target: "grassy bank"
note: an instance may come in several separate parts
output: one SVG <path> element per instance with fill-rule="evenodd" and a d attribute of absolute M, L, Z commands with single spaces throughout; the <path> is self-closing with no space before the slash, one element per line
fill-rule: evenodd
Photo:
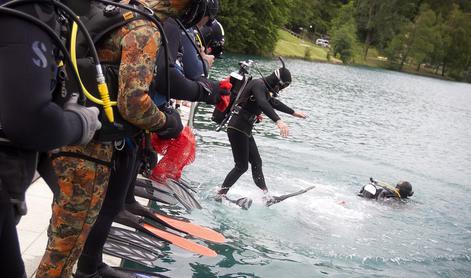
<path fill-rule="evenodd" d="M 287 31 L 280 29 L 279 32 L 279 39 L 276 45 L 273 55 L 278 56 L 303 59 L 313 61 L 334 63 L 338 64 L 343 63 L 338 59 L 332 58 L 328 59 L 328 49 L 316 45 L 311 42 L 291 34 Z M 391 70 L 385 58 L 374 48 L 369 49 L 366 59 L 363 59 L 362 54 L 363 49 L 359 48 L 355 52 L 353 65 L 387 69 Z M 423 68 L 419 71 L 416 70 L 416 65 L 411 65 L 405 64 L 401 72 L 419 75 L 443 79 L 449 79 L 434 73 L 432 69 Z"/>
<path fill-rule="evenodd" d="M 284 30 L 279 29 L 279 39 L 276 45 L 274 52 L 274 56 L 281 56 L 285 57 L 298 58 L 308 60 L 317 61 L 328 62 L 327 55 L 328 52 L 326 48 L 323 48 L 314 44 L 309 41 L 303 40 L 295 36 Z"/>

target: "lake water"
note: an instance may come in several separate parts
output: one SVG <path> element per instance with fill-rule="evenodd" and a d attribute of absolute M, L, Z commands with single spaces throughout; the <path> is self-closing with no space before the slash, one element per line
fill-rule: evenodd
<path fill-rule="evenodd" d="M 296 60 L 287 60 L 287 66 L 293 74 L 293 84 L 281 94 L 280 99 L 294 109 L 307 112 L 309 118 L 303 120 L 280 114 L 290 128 L 290 136 L 286 139 L 281 138 L 275 125 L 267 119 L 256 127 L 255 138 L 262 157 L 267 184 L 273 195 L 288 193 L 314 184 L 316 188 L 308 193 L 268 208 L 263 206 L 261 192 L 254 184 L 249 170 L 228 193 L 232 198 L 249 197 L 255 200 L 251 210 L 244 211 L 233 206 L 214 202 L 212 197 L 234 164 L 226 132 L 216 132 L 214 124 L 210 120 L 211 108 L 200 107 L 195 124 L 198 137 L 197 160 L 184 171 L 187 178 L 201 183 L 198 196 L 204 208 L 189 215 L 177 208 L 171 211 L 222 232 L 228 238 L 225 245 L 203 243 L 216 250 L 220 256 L 213 258 L 202 258 L 172 247 L 159 270 L 171 277 L 453 277 L 471 277 L 471 203 L 467 194 L 471 187 L 471 85 L 446 81 L 388 71 L 308 62 Z M 412 183 L 416 195 L 406 202 L 381 203 L 356 197 L 360 187 L 368 182 L 369 176 L 395 184 L 398 180 L 406 180 Z M 230 56 L 216 64 L 213 74 L 213 78 L 221 78 L 237 68 L 237 62 L 248 57 Z M 267 74 L 278 66 L 277 60 L 257 60 L 261 71 Z"/>

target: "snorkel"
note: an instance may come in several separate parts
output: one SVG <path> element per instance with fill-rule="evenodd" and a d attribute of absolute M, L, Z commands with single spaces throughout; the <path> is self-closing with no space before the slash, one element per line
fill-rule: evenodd
<path fill-rule="evenodd" d="M 291 75 L 289 71 L 286 67 L 285 62 L 281 56 L 279 57 L 278 57 L 282 65 L 282 67 L 276 70 L 270 75 L 267 77 L 263 76 L 263 75 L 259 69 L 255 65 L 254 67 L 260 75 L 263 81 L 275 98 L 276 97 L 277 97 L 280 90 L 284 89 L 290 85 L 291 81 Z M 268 78 L 276 78 L 278 84 L 274 84 L 279 88 L 277 90 L 273 87 L 267 79 Z M 287 78 L 285 79 L 287 80 L 283 80 L 283 77 Z"/>

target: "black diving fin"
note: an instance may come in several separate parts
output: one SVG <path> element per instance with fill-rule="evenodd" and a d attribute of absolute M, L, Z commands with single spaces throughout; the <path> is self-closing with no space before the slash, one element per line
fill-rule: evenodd
<path fill-rule="evenodd" d="M 144 178 L 137 178 L 135 182 L 135 186 L 140 187 L 151 188 L 168 194 L 171 195 L 173 194 L 173 191 L 166 185 L 162 183 L 152 180 Z"/>
<path fill-rule="evenodd" d="M 116 240 L 109 238 L 106 242 L 103 249 L 103 253 L 116 257 L 134 262 L 142 265 L 148 267 L 153 268 L 157 267 L 157 263 L 159 260 L 160 255 L 148 251 L 144 249 L 128 243 Z"/>
<path fill-rule="evenodd" d="M 240 198 L 236 200 L 231 199 L 226 196 L 224 196 L 225 199 L 234 204 L 235 204 L 244 210 L 248 210 L 251 206 L 253 202 L 253 200 L 247 197 Z"/>
<path fill-rule="evenodd" d="M 169 195 L 175 198 L 184 208 L 188 210 L 195 209 L 202 209 L 202 207 L 192 194 L 188 190 L 185 185 L 180 184 L 180 183 L 168 178 L 165 184 L 157 181 L 139 178 L 135 182 L 136 188 L 141 187 L 154 189 L 160 191 L 158 192 L 154 191 L 155 198 L 159 193 L 164 192 Z M 140 189 L 138 189 L 138 193 L 145 196 L 145 193 Z"/>
<path fill-rule="evenodd" d="M 174 180 L 178 183 L 182 185 L 188 189 L 195 193 L 197 193 L 196 188 L 201 185 L 200 184 L 192 181 L 190 181 L 182 177 L 178 180 Z"/>
<path fill-rule="evenodd" d="M 166 248 L 167 244 L 162 241 L 159 241 L 157 238 L 149 236 L 143 233 L 137 231 L 133 231 L 117 227 L 111 227 L 110 231 L 107 238 L 114 240 L 128 243 L 159 255 L 163 254 L 160 249 Z"/>
<path fill-rule="evenodd" d="M 202 209 L 202 207 L 192 194 L 183 186 L 176 182 L 170 179 L 168 181 L 167 179 L 167 184 L 172 190 L 175 194 L 175 196 L 180 202 L 187 210 L 196 209 Z"/>
<path fill-rule="evenodd" d="M 272 205 L 276 204 L 289 198 L 303 194 L 315 188 L 315 186 L 310 186 L 306 188 L 295 192 L 279 196 L 273 196 L 272 199 L 267 202 L 266 205 L 268 207 Z"/>
<path fill-rule="evenodd" d="M 175 198 L 174 194 L 170 195 L 166 193 L 157 190 L 153 188 L 136 186 L 134 189 L 134 194 L 139 197 L 147 199 L 153 201 L 167 204 L 171 205 L 175 205 L 179 203 L 179 201 Z"/>

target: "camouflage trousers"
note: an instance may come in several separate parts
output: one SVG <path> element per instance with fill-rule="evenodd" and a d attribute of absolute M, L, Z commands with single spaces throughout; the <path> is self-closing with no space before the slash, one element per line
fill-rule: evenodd
<path fill-rule="evenodd" d="M 85 146 L 63 147 L 59 152 L 66 155 L 55 158 L 52 162 L 53 169 L 58 179 L 59 190 L 55 194 L 52 206 L 52 215 L 48 229 L 48 241 L 45 253 L 37 270 L 36 277 L 71 277 L 72 269 L 81 253 L 87 237 L 100 211 L 106 192 L 111 171 L 110 167 L 96 161 L 112 162 L 113 146 L 108 144 L 91 143 Z M 94 159 L 89 160 L 79 157 L 83 155 Z"/>

